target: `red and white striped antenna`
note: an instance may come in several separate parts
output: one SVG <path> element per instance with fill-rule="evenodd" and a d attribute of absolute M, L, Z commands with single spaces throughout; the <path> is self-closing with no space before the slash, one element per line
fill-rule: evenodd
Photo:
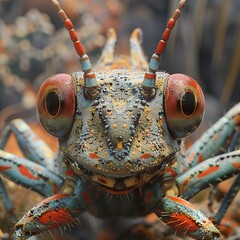
<path fill-rule="evenodd" d="M 149 64 L 149 68 L 148 72 L 145 73 L 145 75 L 144 79 L 142 83 L 142 93 L 145 98 L 153 98 L 155 95 L 155 87 L 156 73 L 159 69 L 160 65 L 160 58 L 164 51 L 166 46 L 166 44 L 170 36 L 171 32 L 175 25 L 180 15 L 182 10 L 185 6 L 187 4 L 188 0 L 181 0 L 178 5 L 177 9 L 174 12 L 171 17 L 168 21 L 166 27 L 158 44 L 154 54 L 152 56 Z"/>
<path fill-rule="evenodd" d="M 82 69 L 84 73 L 84 78 L 85 96 L 88 98 L 95 98 L 98 94 L 99 85 L 96 79 L 95 73 L 92 72 L 92 66 L 90 60 L 88 56 L 85 52 L 84 48 L 78 37 L 73 25 L 72 21 L 68 18 L 65 12 L 62 8 L 58 0 L 50 0 L 50 1 L 57 11 L 60 18 L 63 22 L 65 27 L 68 31 L 76 52 L 79 56 L 80 58 L 80 62 Z"/>

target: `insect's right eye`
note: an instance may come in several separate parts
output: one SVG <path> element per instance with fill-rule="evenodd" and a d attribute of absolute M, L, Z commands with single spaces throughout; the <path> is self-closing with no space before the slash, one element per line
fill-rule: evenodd
<path fill-rule="evenodd" d="M 67 74 L 58 74 L 51 77 L 44 82 L 39 91 L 37 101 L 37 113 L 40 121 L 44 128 L 51 134 L 57 137 L 62 137 L 66 135 L 70 130 L 73 122 L 75 110 L 75 93 L 73 84 L 71 76 Z"/>

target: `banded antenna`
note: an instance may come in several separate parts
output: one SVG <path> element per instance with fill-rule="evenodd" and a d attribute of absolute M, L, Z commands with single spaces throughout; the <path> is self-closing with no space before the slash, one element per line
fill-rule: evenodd
<path fill-rule="evenodd" d="M 96 97 L 99 93 L 99 85 L 96 78 L 95 73 L 92 72 L 92 66 L 89 58 L 87 54 L 86 54 L 82 44 L 79 40 L 77 34 L 75 30 L 72 22 L 67 16 L 64 10 L 62 9 L 60 4 L 58 0 L 50 0 L 52 4 L 55 8 L 57 11 L 60 18 L 63 22 L 65 27 L 69 32 L 70 37 L 74 45 L 75 50 L 77 54 L 78 54 L 80 58 L 80 62 L 82 69 L 84 73 L 84 79 L 85 97 L 91 99 Z"/>
<path fill-rule="evenodd" d="M 180 15 L 182 10 L 186 4 L 187 4 L 188 0 L 181 0 L 178 5 L 178 7 L 174 12 L 170 19 L 168 20 L 167 25 L 160 41 L 159 42 L 155 52 L 152 56 L 149 65 L 149 69 L 145 74 L 144 79 L 142 83 L 142 94 L 145 98 L 150 99 L 154 98 L 155 96 L 155 89 L 156 73 L 159 69 L 160 65 L 160 57 L 162 54 L 165 48 L 167 42 L 170 36 L 170 34 L 176 23 Z"/>

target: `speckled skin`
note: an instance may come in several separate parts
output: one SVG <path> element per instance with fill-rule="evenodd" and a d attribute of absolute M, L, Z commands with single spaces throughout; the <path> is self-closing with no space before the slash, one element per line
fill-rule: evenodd
<path fill-rule="evenodd" d="M 146 174 L 145 178 L 149 178 L 155 170 L 154 167 L 158 166 L 162 163 L 164 158 L 168 157 L 172 153 L 179 150 L 177 142 L 171 138 L 168 131 L 164 120 L 163 99 L 163 94 L 164 82 L 168 75 L 160 72 L 157 79 L 158 90 L 155 99 L 150 102 L 148 102 L 142 97 L 139 86 L 143 77 L 144 73 L 124 70 L 115 70 L 113 71 L 103 72 L 96 75 L 101 87 L 101 92 L 95 101 L 86 101 L 83 92 L 83 81 L 82 76 L 79 72 L 73 75 L 76 85 L 76 93 L 78 100 L 76 108 L 75 121 L 68 139 L 60 142 L 61 151 L 80 169 L 86 169 L 93 173 L 92 180 L 98 182 L 97 176 L 106 176 L 110 179 L 106 181 L 107 187 L 120 190 L 130 187 L 125 183 L 134 177 L 136 183 L 137 175 L 144 171 Z M 116 177 L 122 180 L 115 181 Z"/>
<path fill-rule="evenodd" d="M 204 112 L 204 99 L 200 86 L 191 78 L 182 74 L 171 75 L 161 72 L 151 72 L 151 68 L 156 68 L 156 53 L 150 62 L 149 73 L 144 72 L 147 67 L 140 45 L 140 29 L 133 31 L 131 39 L 131 58 L 123 57 L 114 59 L 114 46 L 116 35 L 112 29 L 109 33 L 109 38 L 100 61 L 97 65 L 99 70 L 93 74 L 90 65 L 84 67 L 86 62 L 91 63 L 85 54 L 83 66 L 84 73 L 78 72 L 71 75 L 61 74 L 50 77 L 42 86 L 38 94 L 37 110 L 40 121 L 47 131 L 58 138 L 60 147 L 59 155 L 55 158 L 51 151 L 31 130 L 22 120 L 15 120 L 5 127 L 0 138 L 0 148 L 3 149 L 11 132 L 15 134 L 22 150 L 27 159 L 22 159 L 0 150 L 0 170 L 1 174 L 26 187 L 30 187 L 44 196 L 49 196 L 26 213 L 17 223 L 15 239 L 23 240 L 42 232 L 74 223 L 86 212 L 100 218 L 116 219 L 122 217 L 130 218 L 141 217 L 153 212 L 174 230 L 196 239 L 220 239 L 220 233 L 210 220 L 191 204 L 182 198 L 189 199 L 210 184 L 215 184 L 239 172 L 240 160 L 240 152 L 236 151 L 211 158 L 208 156 L 219 154 L 221 146 L 228 147 L 234 135 L 239 128 L 240 104 L 236 105 L 195 144 L 185 154 L 180 148 L 181 139 L 195 130 L 200 123 Z M 0 185 L 0 194 L 8 210 L 12 212 L 12 205 L 7 203 L 7 196 L 4 187 Z M 235 127 L 228 128 L 231 134 L 219 135 L 226 125 L 222 124 L 225 118 Z M 225 201 L 220 211 L 225 211 L 231 201 Z M 212 144 L 205 144 L 207 135 L 212 139 Z M 203 145 L 211 155 L 207 156 L 203 153 Z M 228 199 L 232 200 L 232 191 Z M 212 147 L 216 142 L 218 147 Z M 163 50 L 161 46 L 157 50 Z"/>

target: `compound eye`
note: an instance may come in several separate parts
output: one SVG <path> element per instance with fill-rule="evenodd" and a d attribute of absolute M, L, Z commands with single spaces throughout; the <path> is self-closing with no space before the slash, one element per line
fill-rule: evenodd
<path fill-rule="evenodd" d="M 73 82 L 71 76 L 67 74 L 58 74 L 51 77 L 44 82 L 39 91 L 37 99 L 37 113 L 40 121 L 43 126 L 48 132 L 54 136 L 58 137 L 62 137 L 68 134 L 71 129 L 74 117 L 75 109 L 75 94 Z"/>
<path fill-rule="evenodd" d="M 166 85 L 165 94 L 165 110 L 167 125 L 169 130 L 173 137 L 178 138 L 182 138 L 188 135 L 197 129 L 201 122 L 204 114 L 204 110 L 205 102 L 203 94 L 201 88 L 195 80 L 190 77 L 186 75 L 180 74 L 174 74 L 170 75 Z"/>

